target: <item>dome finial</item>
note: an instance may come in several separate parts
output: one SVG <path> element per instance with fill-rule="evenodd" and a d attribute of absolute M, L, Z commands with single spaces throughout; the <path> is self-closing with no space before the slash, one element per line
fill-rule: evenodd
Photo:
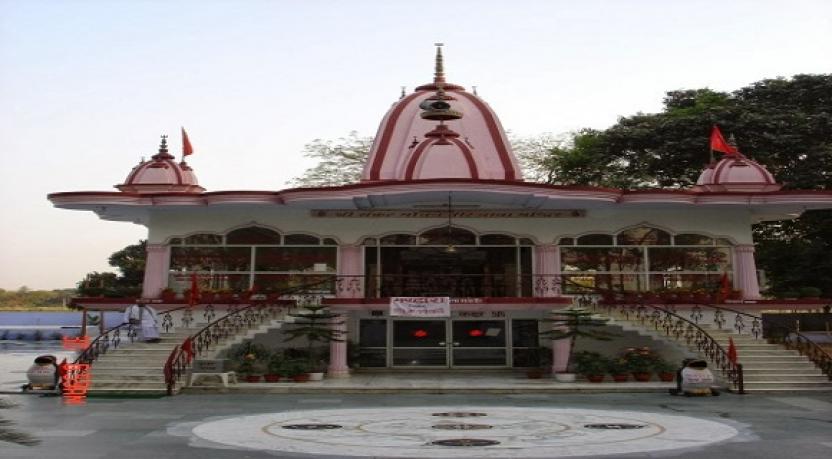
<path fill-rule="evenodd" d="M 436 53 L 435 64 L 435 68 L 434 83 L 445 83 L 444 67 L 443 63 L 442 46 L 444 46 L 444 43 L 434 43 L 437 48 Z"/>
<path fill-rule="evenodd" d="M 167 135 L 161 135 L 161 141 L 159 149 L 159 153 L 168 153 L 167 144 Z"/>

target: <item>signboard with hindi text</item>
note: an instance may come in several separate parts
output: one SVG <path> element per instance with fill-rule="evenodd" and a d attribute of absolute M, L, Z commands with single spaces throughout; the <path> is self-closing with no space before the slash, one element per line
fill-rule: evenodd
<path fill-rule="evenodd" d="M 391 297 L 390 302 L 390 316 L 399 317 L 450 317 L 450 297 Z"/>

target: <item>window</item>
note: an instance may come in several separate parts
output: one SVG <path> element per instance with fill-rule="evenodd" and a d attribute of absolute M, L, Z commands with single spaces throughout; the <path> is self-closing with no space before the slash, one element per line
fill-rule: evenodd
<path fill-rule="evenodd" d="M 663 230 L 646 226 L 623 230 L 614 237 L 602 234 L 587 234 L 576 238 L 566 237 L 560 239 L 563 290 L 570 293 L 580 291 L 582 287 L 609 289 L 617 291 L 642 291 L 651 289 L 670 288 L 702 289 L 712 291 L 717 289 L 722 273 L 732 271 L 732 254 L 729 240 L 693 233 L 682 233 L 674 236 Z"/>
<path fill-rule="evenodd" d="M 237 245 L 242 244 L 272 244 L 279 245 L 281 242 L 280 234 L 270 229 L 259 227 L 247 227 L 234 230 L 230 232 L 226 235 L 226 243 L 230 245 L 233 244 Z"/>
<path fill-rule="evenodd" d="M 463 229 L 452 227 L 445 227 L 429 230 L 424 232 L 419 235 L 418 243 L 421 245 L 446 245 L 450 244 L 461 245 L 476 245 L 476 237 L 474 233 Z"/>
<path fill-rule="evenodd" d="M 239 291 L 255 288 L 266 293 L 283 291 L 290 288 L 312 285 L 312 289 L 321 293 L 334 293 L 337 261 L 337 242 L 328 237 L 322 246 L 320 237 L 306 234 L 291 234 L 283 236 L 276 231 L 262 227 L 253 226 L 231 230 L 225 237 L 226 245 L 222 245 L 223 236 L 204 233 L 195 234 L 182 238 L 172 238 L 171 251 L 169 286 L 180 292 L 190 288 L 191 273 L 198 273 L 204 289 L 228 289 Z"/>

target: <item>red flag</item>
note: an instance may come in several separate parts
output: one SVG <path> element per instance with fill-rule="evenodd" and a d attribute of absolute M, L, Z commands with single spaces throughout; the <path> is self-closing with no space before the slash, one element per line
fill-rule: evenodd
<path fill-rule="evenodd" d="M 729 344 L 727 354 L 728 354 L 728 358 L 730 362 L 736 365 L 738 360 L 737 350 L 732 338 L 730 336 L 729 339 Z"/>
<path fill-rule="evenodd" d="M 731 286 L 729 278 L 727 272 L 723 272 L 723 274 L 720 280 L 720 292 L 725 298 L 731 291 Z"/>
<path fill-rule="evenodd" d="M 187 134 L 183 127 L 181 130 L 182 134 L 182 140 L 183 144 L 182 149 L 183 153 L 183 157 L 186 156 L 193 154 L 193 148 L 190 142 Z"/>
<path fill-rule="evenodd" d="M 710 149 L 714 151 L 718 151 L 729 155 L 738 153 L 738 150 L 734 147 L 728 144 L 725 140 L 717 125 L 713 125 L 710 141 Z"/>
<path fill-rule="evenodd" d="M 192 306 L 196 305 L 198 303 L 200 295 L 198 283 L 197 278 L 197 274 L 192 272 L 191 279 L 191 285 L 190 290 L 189 305 Z"/>

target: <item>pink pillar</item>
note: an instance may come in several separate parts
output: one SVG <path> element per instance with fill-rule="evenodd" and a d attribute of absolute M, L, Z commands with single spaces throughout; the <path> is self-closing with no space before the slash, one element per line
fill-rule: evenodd
<path fill-rule="evenodd" d="M 331 325 L 332 330 L 337 332 L 338 337 L 344 340 L 340 342 L 334 341 L 330 342 L 330 357 L 329 366 L 327 370 L 327 376 L 336 378 L 349 377 L 349 368 L 347 362 L 347 313 L 344 311 L 336 311 L 343 315 L 334 321 Z"/>
<path fill-rule="evenodd" d="M 359 245 L 343 245 L 339 247 L 337 297 L 342 298 L 364 298 L 364 279 L 363 246 Z"/>
<path fill-rule="evenodd" d="M 537 297 L 556 297 L 561 295 L 560 274 L 561 269 L 560 250 L 559 246 L 551 244 L 535 245 L 534 256 L 535 277 L 533 282 L 534 294 Z"/>
<path fill-rule="evenodd" d="M 735 288 L 742 291 L 743 299 L 761 299 L 756 269 L 756 263 L 754 257 L 754 247 L 751 243 L 745 245 L 737 245 L 734 249 L 734 278 L 733 283 Z"/>
<path fill-rule="evenodd" d="M 336 297 L 341 298 L 364 298 L 364 282 L 363 273 L 364 269 L 363 256 L 363 245 L 340 245 L 339 249 L 338 266 L 338 280 L 336 286 Z M 349 377 L 349 371 L 347 356 L 348 329 L 347 325 L 348 315 L 347 311 L 341 311 L 342 317 L 331 325 L 332 329 L 337 332 L 342 341 L 338 342 L 334 341 L 330 343 L 330 360 L 328 371 L 329 377 Z"/>
<path fill-rule="evenodd" d="M 552 369 L 553 373 L 558 373 L 566 371 L 571 348 L 571 337 L 566 339 L 556 340 L 553 341 L 553 362 Z"/>
<path fill-rule="evenodd" d="M 147 298 L 156 298 L 160 296 L 161 292 L 168 285 L 168 273 L 170 257 L 170 247 L 164 244 L 152 244 L 148 243 L 146 249 L 147 256 L 143 284 L 142 297 Z"/>

